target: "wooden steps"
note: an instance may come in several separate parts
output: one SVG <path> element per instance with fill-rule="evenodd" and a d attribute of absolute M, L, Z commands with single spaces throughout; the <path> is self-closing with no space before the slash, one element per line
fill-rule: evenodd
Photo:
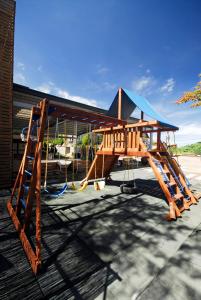
<path fill-rule="evenodd" d="M 189 188 L 185 179 L 185 177 L 182 171 L 176 162 L 171 156 L 163 144 L 161 144 L 161 151 L 150 151 L 148 161 L 153 170 L 156 177 L 164 193 L 169 204 L 169 212 L 167 216 L 168 221 L 176 218 L 181 217 L 181 213 L 185 210 L 188 210 L 191 204 L 196 204 L 197 200 Z"/>

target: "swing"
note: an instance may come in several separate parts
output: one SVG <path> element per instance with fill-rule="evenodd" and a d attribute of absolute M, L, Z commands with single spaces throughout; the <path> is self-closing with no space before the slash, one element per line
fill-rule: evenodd
<path fill-rule="evenodd" d="M 89 166 L 89 141 L 87 141 L 86 150 L 86 177 L 88 172 Z M 84 181 L 83 185 L 77 190 L 80 191 L 80 192 L 85 190 L 88 186 L 88 181 L 86 181 L 88 180 Z M 91 127 L 88 127 L 88 134 L 89 136 L 91 129 L 90 131 Z"/>
<path fill-rule="evenodd" d="M 24 127 L 21 132 L 20 137 L 23 142 L 26 142 L 26 137 L 27 139 L 26 135 L 27 135 L 26 131 L 28 131 L 28 127 Z M 37 139 L 34 134 L 34 130 L 36 129 L 37 131 L 37 129 L 39 126 L 40 125 L 35 125 L 33 126 L 32 127 L 30 137 L 31 141 L 36 141 Z"/>
<path fill-rule="evenodd" d="M 75 172 L 75 157 L 76 147 L 75 145 L 74 154 L 73 152 L 72 168 L 72 182 L 70 186 L 71 189 L 75 191 L 76 189 L 77 191 L 77 188 L 74 182 Z M 76 146 L 77 144 L 77 121 L 73 123 L 74 125 L 74 134 L 72 136 L 72 143 L 74 140 L 74 136 L 76 136 Z"/>
<path fill-rule="evenodd" d="M 103 190 L 105 187 L 104 171 L 105 163 L 105 156 L 103 152 L 102 159 L 103 157 L 102 166 L 102 178 L 97 179 L 97 173 L 96 164 L 96 160 L 95 163 L 95 175 L 94 188 L 96 191 Z M 95 146 L 95 154 L 96 152 L 96 144 Z"/>
<path fill-rule="evenodd" d="M 120 185 L 120 189 L 121 193 L 128 194 L 135 194 L 139 192 L 139 191 L 136 185 L 135 176 L 133 171 L 133 183 L 130 182 L 129 178 L 129 174 L 130 170 L 129 167 L 130 163 L 130 159 L 126 158 L 128 159 L 124 159 L 126 164 L 125 171 L 124 170 L 124 175 L 123 184 Z M 126 175 L 126 171 L 127 173 L 127 183 L 125 183 Z M 137 162 L 137 166 L 138 168 L 138 164 Z"/>
<path fill-rule="evenodd" d="M 47 122 L 48 123 L 47 128 L 47 136 L 46 153 L 45 171 L 45 175 L 44 188 L 44 192 L 48 194 L 53 197 L 58 197 L 64 194 L 64 193 L 67 189 L 68 188 L 67 183 L 67 164 L 65 164 L 65 183 L 61 189 L 55 192 L 50 191 L 47 187 L 47 179 L 48 167 L 48 163 L 49 145 L 49 118 Z M 57 119 L 55 135 L 55 139 L 56 137 L 56 130 L 58 136 L 58 117 Z M 65 140 L 66 138 L 66 122 L 65 124 Z M 66 149 L 65 151 L 65 160 L 66 158 Z"/>

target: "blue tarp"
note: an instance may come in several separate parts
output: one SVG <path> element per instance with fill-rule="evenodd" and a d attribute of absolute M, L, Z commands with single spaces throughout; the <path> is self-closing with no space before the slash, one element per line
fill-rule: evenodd
<path fill-rule="evenodd" d="M 153 120 L 160 122 L 160 124 L 171 129 L 176 130 L 179 128 L 172 124 L 166 119 L 157 112 L 155 110 L 152 106 L 148 101 L 148 100 L 143 97 L 136 94 L 132 91 L 130 91 L 126 89 L 122 89 L 122 119 L 124 120 L 128 120 L 128 119 L 136 108 L 137 107 Z M 107 115 L 117 118 L 118 116 L 118 93 L 117 93 L 108 111 Z"/>
<path fill-rule="evenodd" d="M 129 99 L 133 101 L 136 106 L 153 120 L 157 120 L 158 121 L 163 125 L 170 128 L 174 129 L 178 129 L 179 128 L 172 124 L 166 119 L 157 112 L 155 110 L 149 102 L 143 97 L 138 95 L 133 92 L 126 89 L 123 89 L 123 92 L 124 90 L 123 97 L 125 92 Z"/>

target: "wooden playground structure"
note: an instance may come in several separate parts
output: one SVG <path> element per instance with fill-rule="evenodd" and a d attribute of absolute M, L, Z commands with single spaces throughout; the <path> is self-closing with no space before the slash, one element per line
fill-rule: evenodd
<path fill-rule="evenodd" d="M 167 216 L 167 220 L 174 220 L 181 216 L 182 211 L 189 209 L 190 205 L 198 203 L 192 192 L 185 176 L 177 162 L 170 154 L 167 147 L 161 140 L 161 133 L 178 130 L 178 128 L 165 122 L 159 115 L 155 114 L 151 106 L 142 98 L 138 98 L 127 90 L 119 89 L 116 99 L 116 116 L 109 116 L 71 108 L 45 99 L 40 102 L 39 105 L 32 108 L 30 120 L 26 140 L 26 145 L 24 154 L 14 186 L 11 197 L 7 205 L 8 210 L 19 236 L 34 273 L 38 272 L 42 263 L 41 254 L 41 159 L 42 147 L 44 139 L 44 133 L 47 127 L 47 120 L 57 118 L 64 120 L 66 119 L 95 125 L 94 134 L 103 134 L 103 139 L 102 143 L 95 155 L 95 157 L 82 184 L 91 180 L 98 178 L 107 178 L 116 162 L 120 156 L 131 156 L 146 157 L 157 179 L 169 205 L 169 212 Z M 136 123 L 130 124 L 123 117 L 124 104 L 127 98 L 135 102 L 135 107 L 141 108 L 141 119 Z M 156 145 L 154 149 L 151 144 L 145 143 L 145 137 L 151 137 L 154 133 L 156 136 Z M 35 225 L 35 245 L 30 239 L 30 228 L 31 220 Z M 150 121 L 145 121 L 143 115 L 149 111 L 157 118 Z M 33 141 L 32 136 L 33 129 L 37 130 L 37 139 Z M 31 160 L 32 166 L 31 170 L 27 168 Z M 103 155 L 104 157 L 104 168 L 103 165 Z"/>

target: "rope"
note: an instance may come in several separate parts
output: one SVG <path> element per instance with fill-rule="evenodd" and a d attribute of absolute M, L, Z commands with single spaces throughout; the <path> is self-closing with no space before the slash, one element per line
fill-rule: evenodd
<path fill-rule="evenodd" d="M 96 142 L 96 138 L 95 140 L 94 150 L 95 158 L 95 181 L 97 178 L 97 168 L 96 155 L 97 149 Z"/>
<path fill-rule="evenodd" d="M 102 161 L 102 178 L 104 178 L 104 174 L 105 160 L 105 155 L 103 150 Z M 104 135 L 105 137 L 105 133 L 104 131 Z"/>
<path fill-rule="evenodd" d="M 78 129 L 77 120 L 75 123 L 75 157 L 77 154 L 77 141 L 78 133 Z M 76 173 L 78 173 L 78 166 L 79 166 L 78 162 L 78 158 L 77 156 L 76 163 Z"/>
<path fill-rule="evenodd" d="M 67 165 L 67 154 L 66 150 L 67 144 L 67 123 L 65 119 L 64 124 L 64 128 L 65 142 L 65 180 L 67 185 L 68 180 L 68 176 Z"/>
<path fill-rule="evenodd" d="M 89 166 L 89 149 L 90 143 L 89 145 L 90 141 L 89 142 L 90 136 L 89 131 L 90 129 L 88 125 L 87 126 L 88 136 L 86 148 L 86 177 L 88 172 Z"/>
<path fill-rule="evenodd" d="M 88 173 L 89 159 L 89 142 L 87 138 L 86 153 L 86 178 Z M 88 185 L 88 181 L 86 180 L 83 184 L 78 190 L 79 192 L 80 190 L 80 192 L 85 190 L 86 189 Z M 88 133 L 88 138 L 90 137 L 89 132 L 89 125 L 87 129 Z"/>
<path fill-rule="evenodd" d="M 76 187 L 74 182 L 75 176 L 75 156 L 76 146 L 74 146 L 73 158 L 72 167 L 73 167 L 72 174 L 72 179 L 71 188 L 72 190 L 76 190 Z M 77 138 L 77 121 L 75 122 L 74 120 L 73 125 L 73 131 L 72 140 L 74 145 L 74 136 L 76 135 Z M 76 142 L 77 144 L 77 139 Z"/>
<path fill-rule="evenodd" d="M 58 132 L 58 117 L 56 120 L 55 136 L 55 141 L 56 139 L 57 138 L 59 137 Z M 55 144 L 54 151 L 54 157 L 55 159 L 56 150 L 56 146 Z M 59 161 L 60 159 L 60 152 L 59 154 Z"/>
<path fill-rule="evenodd" d="M 45 192 L 49 194 L 53 197 L 58 197 L 62 195 L 66 190 L 68 187 L 66 181 L 65 183 L 61 190 L 60 190 L 57 192 L 50 192 L 47 188 L 47 179 L 48 163 L 48 156 L 49 148 L 48 150 L 49 142 L 49 119 L 48 119 L 47 136 L 47 141 L 46 156 L 45 173 L 44 190 Z M 58 124 L 56 127 L 56 130 L 58 130 Z M 58 117 L 57 119 L 57 125 L 58 123 Z M 56 137 L 56 131 L 55 133 L 55 139 Z"/>
<path fill-rule="evenodd" d="M 48 162 L 49 146 L 49 119 L 48 117 L 47 124 L 48 122 L 47 127 L 47 134 L 46 149 L 46 154 L 45 169 L 45 175 L 44 186 L 45 190 L 47 186 L 47 176 L 48 166 Z"/>

